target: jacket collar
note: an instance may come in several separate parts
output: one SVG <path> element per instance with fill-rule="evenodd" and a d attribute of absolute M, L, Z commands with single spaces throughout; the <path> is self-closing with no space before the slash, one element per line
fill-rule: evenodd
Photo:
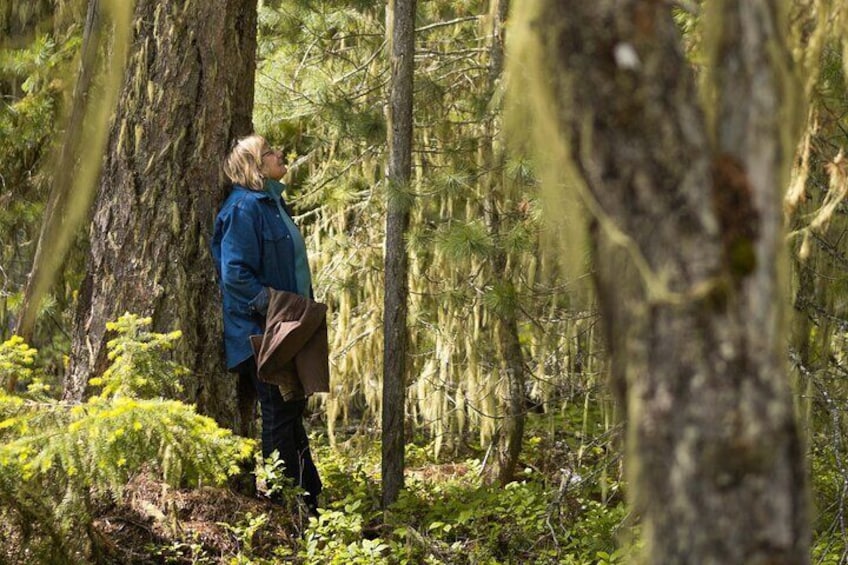
<path fill-rule="evenodd" d="M 253 190 L 238 184 L 233 184 L 231 191 L 231 195 L 237 192 L 244 195 L 248 195 L 258 200 L 271 200 L 272 198 L 270 194 L 265 190 L 259 191 Z M 283 183 L 279 183 L 278 190 L 284 191 L 288 187 Z M 279 197 L 282 202 L 286 202 L 284 197 L 281 193 Z"/>
<path fill-rule="evenodd" d="M 257 200 L 270 200 L 271 196 L 264 191 L 259 191 L 253 190 L 238 184 L 233 184 L 231 194 L 239 193 L 242 197 L 243 196 L 251 197 Z"/>

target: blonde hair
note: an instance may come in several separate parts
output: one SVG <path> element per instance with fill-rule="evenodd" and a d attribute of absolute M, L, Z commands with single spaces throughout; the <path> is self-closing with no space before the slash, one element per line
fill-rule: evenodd
<path fill-rule="evenodd" d="M 239 139 L 229 154 L 224 165 L 224 172 L 231 182 L 253 190 L 259 191 L 263 190 L 264 182 L 264 177 L 261 171 L 263 150 L 268 144 L 263 137 L 254 134 Z"/>

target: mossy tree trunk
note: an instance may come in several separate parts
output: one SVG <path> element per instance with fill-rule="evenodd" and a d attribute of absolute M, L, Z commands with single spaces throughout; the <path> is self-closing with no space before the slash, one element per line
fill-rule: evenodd
<path fill-rule="evenodd" d="M 410 208 L 409 196 L 412 162 L 413 122 L 412 118 L 415 14 L 416 0 L 389 0 L 387 33 L 390 47 L 391 77 L 388 110 L 388 125 L 387 208 L 385 254 L 384 339 L 384 356 L 382 412 L 382 503 L 384 508 L 396 500 L 404 484 L 404 434 L 408 332 L 407 328 L 408 258 L 404 239 L 409 224 Z"/>
<path fill-rule="evenodd" d="M 592 220 L 598 296 L 608 331 L 615 375 L 627 406 L 628 489 L 641 519 L 647 562 L 661 564 L 801 564 L 809 562 L 808 509 L 804 463 L 785 368 L 784 271 L 781 193 L 787 182 L 800 109 L 792 97 L 795 89 L 780 0 L 727 0 L 715 2 L 715 51 L 712 126 L 699 105 L 693 74 L 683 54 L 668 4 L 644 0 L 548 1 L 532 22 L 541 40 L 540 75 L 546 77 L 551 113 L 538 119 L 555 119 L 574 164 Z"/>
<path fill-rule="evenodd" d="M 251 132 L 256 41 L 256 0 L 223 0 L 219 2 L 191 2 L 138 0 L 135 7 L 132 43 L 120 99 L 112 125 L 90 231 L 91 248 L 74 327 L 70 370 L 65 396 L 77 400 L 85 396 L 87 379 L 107 366 L 105 324 L 127 311 L 152 317 L 155 331 L 179 329 L 184 333 L 174 357 L 192 371 L 184 382 L 185 398 L 222 423 L 240 428 L 235 412 L 235 379 L 225 375 L 222 350 L 220 301 L 208 242 L 216 209 L 225 195 L 221 165 L 233 138 Z"/>

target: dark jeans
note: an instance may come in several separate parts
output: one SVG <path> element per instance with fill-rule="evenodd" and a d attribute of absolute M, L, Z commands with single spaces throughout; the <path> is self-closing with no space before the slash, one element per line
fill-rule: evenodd
<path fill-rule="evenodd" d="M 237 368 L 241 380 L 252 382 L 260 403 L 262 426 L 261 436 L 263 458 L 268 458 L 275 449 L 285 465 L 285 475 L 291 479 L 295 485 L 300 485 L 308 494 L 303 498 L 310 508 L 317 508 L 317 498 L 322 489 L 322 485 L 318 472 L 311 455 L 308 438 L 303 423 L 303 414 L 307 399 L 284 401 L 276 385 L 265 383 L 257 378 L 255 361 L 252 357 Z"/>

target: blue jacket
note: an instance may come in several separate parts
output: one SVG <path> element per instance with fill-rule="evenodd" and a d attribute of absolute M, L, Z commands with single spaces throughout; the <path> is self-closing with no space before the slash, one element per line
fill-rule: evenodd
<path fill-rule="evenodd" d="M 235 185 L 216 218 L 211 246 L 223 300 L 224 342 L 228 369 L 233 369 L 254 354 L 248 336 L 262 334 L 269 299 L 267 288 L 297 293 L 294 248 L 291 235 L 280 215 L 280 210 L 270 195 L 264 192 L 255 191 Z"/>

